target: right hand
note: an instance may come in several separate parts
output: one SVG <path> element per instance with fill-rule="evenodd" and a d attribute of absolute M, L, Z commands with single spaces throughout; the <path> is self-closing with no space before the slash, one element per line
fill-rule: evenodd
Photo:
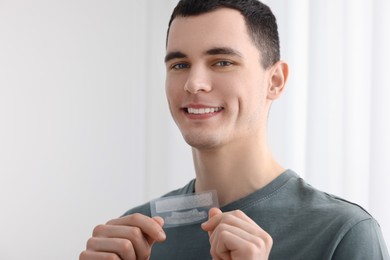
<path fill-rule="evenodd" d="M 97 260 L 101 259 L 118 260 L 138 260 L 149 259 L 154 241 L 161 242 L 165 241 L 166 237 L 165 233 L 162 228 L 164 222 L 161 217 L 155 217 L 151 218 L 147 216 L 137 213 L 112 220 L 103 225 L 99 225 L 94 228 L 92 237 L 88 240 L 86 248 L 80 255 L 79 260 Z"/>

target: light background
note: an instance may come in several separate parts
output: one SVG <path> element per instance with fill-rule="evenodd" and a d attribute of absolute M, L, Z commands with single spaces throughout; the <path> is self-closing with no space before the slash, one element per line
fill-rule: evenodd
<path fill-rule="evenodd" d="M 25 259 L 77 259 L 94 226 L 121 215 L 125 210 L 187 183 L 194 175 L 190 151 L 170 117 L 165 98 L 163 57 L 168 18 L 177 0 L 126 1 L 122 0 L 0 0 L 0 224 L 0 259 L 8 260 Z M 268 0 L 279 22 L 283 58 L 290 63 L 291 75 L 284 97 L 274 103 L 270 116 L 269 134 L 271 147 L 284 166 L 296 171 L 314 186 L 358 203 L 366 208 L 380 223 L 388 245 L 390 240 L 390 197 L 388 165 L 390 158 L 390 85 L 388 81 L 390 53 L 390 1 L 384 0 Z"/>

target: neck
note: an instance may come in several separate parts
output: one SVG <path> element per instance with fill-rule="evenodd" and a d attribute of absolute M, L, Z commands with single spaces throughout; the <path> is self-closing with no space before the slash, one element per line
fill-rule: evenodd
<path fill-rule="evenodd" d="M 219 148 L 204 150 L 193 148 L 193 156 L 196 174 L 196 183 L 195 188 L 197 192 L 209 190 L 216 190 L 218 195 L 220 206 L 223 206 L 229 203 L 244 197 L 268 184 L 285 171 L 275 160 L 264 142 L 253 142 L 253 140 L 240 140 L 240 142 Z"/>

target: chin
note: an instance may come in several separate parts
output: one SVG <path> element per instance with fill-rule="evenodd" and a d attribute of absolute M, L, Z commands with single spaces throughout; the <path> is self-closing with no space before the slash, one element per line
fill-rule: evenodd
<path fill-rule="evenodd" d="M 183 136 L 187 144 L 196 149 L 204 150 L 207 149 L 214 149 L 218 147 L 222 144 L 221 139 L 220 137 L 213 135 L 215 136 L 193 135 L 187 135 Z"/>

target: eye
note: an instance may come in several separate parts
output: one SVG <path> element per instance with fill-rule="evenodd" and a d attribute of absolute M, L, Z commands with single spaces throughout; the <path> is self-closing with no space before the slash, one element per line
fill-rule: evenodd
<path fill-rule="evenodd" d="M 233 63 L 230 61 L 224 60 L 222 60 L 217 62 L 213 65 L 215 66 L 219 66 L 222 67 L 231 66 Z"/>
<path fill-rule="evenodd" d="M 171 69 L 178 70 L 189 68 L 189 64 L 185 63 L 175 63 L 177 64 L 173 64 L 171 67 Z"/>

